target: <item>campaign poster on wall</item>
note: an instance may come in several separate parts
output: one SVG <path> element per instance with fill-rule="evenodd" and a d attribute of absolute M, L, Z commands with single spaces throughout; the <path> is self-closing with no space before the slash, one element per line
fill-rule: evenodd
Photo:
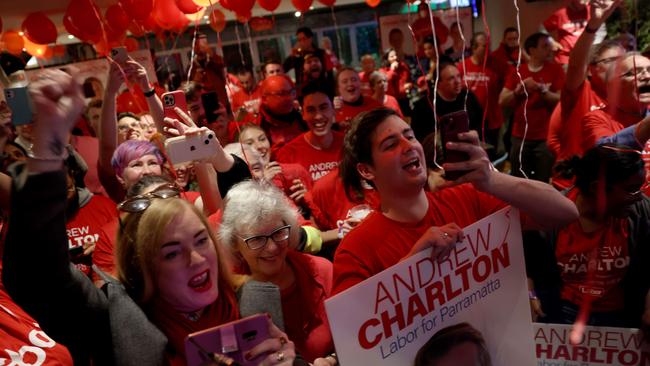
<path fill-rule="evenodd" d="M 578 343 L 574 345 L 570 343 L 571 325 L 533 323 L 534 331 L 535 353 L 538 366 L 650 366 L 650 346 L 644 337 L 643 332 L 637 329 L 587 326 Z"/>
<path fill-rule="evenodd" d="M 408 55 L 414 55 L 416 50 L 414 41 L 409 26 L 409 19 L 412 25 L 417 20 L 419 16 L 416 11 L 410 14 L 402 14 L 383 16 L 379 18 L 381 42 L 382 51 L 391 47 L 396 48 L 395 44 L 391 44 L 390 37 L 390 33 L 395 29 L 401 32 L 402 44 L 403 51 Z M 433 15 L 439 18 L 448 29 L 455 22 L 459 20 L 462 25 L 463 33 L 469 48 L 471 38 L 473 33 L 473 21 L 471 8 L 467 7 L 465 8 L 458 8 L 458 15 L 455 8 L 451 9 L 431 11 Z M 452 43 L 451 38 L 448 38 L 444 44 L 438 46 L 441 53 L 445 50 L 450 47 Z"/>
<path fill-rule="evenodd" d="M 325 304 L 338 357 L 343 365 L 412 365 L 418 351 L 450 350 L 447 335 L 451 332 L 469 334 L 477 340 L 475 352 L 491 359 L 491 365 L 535 365 L 534 349 L 522 245 L 519 210 L 507 207 L 463 229 L 465 241 L 456 244 L 447 258 L 435 261 L 430 258 L 431 250 L 425 250 L 387 269 L 359 284 L 326 300 Z"/>

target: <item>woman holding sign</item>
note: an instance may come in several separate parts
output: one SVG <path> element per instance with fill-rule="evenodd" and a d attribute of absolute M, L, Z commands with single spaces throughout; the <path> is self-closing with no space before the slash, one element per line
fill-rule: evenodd
<path fill-rule="evenodd" d="M 380 210 L 372 213 L 343 239 L 334 258 L 334 293 L 340 292 L 397 263 L 402 259 L 429 247 L 433 247 L 433 256 L 446 254 L 455 243 L 462 239 L 462 228 L 510 204 L 522 210 L 526 217 L 525 226 L 557 227 L 573 220 L 579 215 L 574 205 L 548 184 L 514 177 L 493 170 L 486 153 L 480 146 L 477 132 L 459 133 L 459 142 L 448 142 L 446 148 L 464 152 L 469 156 L 467 161 L 442 165 L 446 171 L 465 171 L 464 175 L 434 193 L 426 192 L 427 172 L 422 145 L 416 140 L 410 126 L 389 109 L 381 108 L 357 116 L 345 138 L 343 159 L 340 170 L 346 189 L 362 193 L 361 179 L 368 181 L 380 195 Z"/>

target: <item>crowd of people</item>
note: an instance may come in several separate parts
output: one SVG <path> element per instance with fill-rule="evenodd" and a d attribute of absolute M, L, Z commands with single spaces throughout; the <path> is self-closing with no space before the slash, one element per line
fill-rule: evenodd
<path fill-rule="evenodd" d="M 532 321 L 571 324 L 586 310 L 588 325 L 650 328 L 650 231 L 649 168 L 644 165 L 645 152 L 650 152 L 650 58 L 628 50 L 616 40 L 596 40 L 596 35 L 622 0 L 572 0 L 543 23 L 545 30 L 529 35 L 520 46 L 518 29 L 507 27 L 498 49 L 490 51 L 488 35 L 478 31 L 466 42 L 460 22 L 447 27 L 424 11 L 413 25 L 419 48 L 416 57 L 404 53 L 402 32 L 390 32 L 391 47 L 384 52 L 380 65 L 372 55 L 361 56 L 361 71 L 342 64 L 330 47 L 318 48 L 312 30 L 303 26 L 296 31 L 297 42 L 287 60 L 267 60 L 258 71 L 243 67 L 230 74 L 203 35 L 198 34 L 189 77 L 179 86 L 187 101 L 187 110 L 174 108 L 175 119 L 165 112 L 160 94 L 171 91 L 151 82 L 144 67 L 131 58 L 122 64 L 111 61 L 107 85 L 86 99 L 72 71 L 45 69 L 29 87 L 35 116 L 32 124 L 11 127 L 11 111 L 4 101 L 0 107 L 2 161 L 0 177 L 2 220 L 0 307 L 3 348 L 25 361 L 29 354 L 52 365 L 186 365 L 185 338 L 190 334 L 259 313 L 268 313 L 268 338 L 244 355 L 264 365 L 338 365 L 323 301 L 344 291 L 423 249 L 432 248 L 432 257 L 444 256 L 464 237 L 462 228 L 510 204 L 521 211 Z M 214 155 L 190 162 L 172 165 L 163 144 L 168 137 L 191 137 L 212 132 L 218 141 Z M 464 153 L 466 161 L 444 161 L 437 120 L 460 110 L 466 112 L 470 130 L 445 143 L 444 150 Z M 118 101 L 126 84 L 130 93 L 137 84 L 148 111 L 123 110 Z M 445 352 L 417 355 L 417 364 L 436 365 L 443 359 L 455 364 Z M 208 93 L 215 93 L 219 104 L 206 103 Z M 468 341 L 485 346 L 481 337 L 467 337 Z M 449 38 L 449 49 L 435 49 Z"/>

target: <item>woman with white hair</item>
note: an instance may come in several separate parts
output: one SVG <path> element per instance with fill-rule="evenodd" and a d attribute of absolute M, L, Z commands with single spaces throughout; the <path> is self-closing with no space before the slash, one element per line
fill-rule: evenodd
<path fill-rule="evenodd" d="M 236 271 L 249 275 L 249 279 L 261 282 L 269 282 L 278 286 L 280 290 L 285 330 L 290 338 L 294 340 L 298 351 L 310 362 L 333 351 L 333 343 L 326 316 L 324 301 L 330 294 L 332 286 L 332 264 L 325 259 L 296 251 L 300 238 L 300 228 L 297 223 L 298 212 L 282 192 L 271 184 L 252 181 L 247 181 L 238 184 L 231 189 L 226 196 L 222 221 L 219 231 L 220 243 L 228 248 L 233 258 Z"/>

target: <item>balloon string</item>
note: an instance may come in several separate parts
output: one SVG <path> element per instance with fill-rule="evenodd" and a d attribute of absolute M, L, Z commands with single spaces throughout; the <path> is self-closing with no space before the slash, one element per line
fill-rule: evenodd
<path fill-rule="evenodd" d="M 489 52 L 489 47 L 491 39 L 491 34 L 489 26 L 487 21 L 486 14 L 485 1 L 481 2 L 482 19 L 484 27 L 486 34 L 486 47 L 482 65 L 482 71 L 483 75 L 486 75 L 486 71 L 487 63 Z M 483 112 L 482 123 L 481 121 L 482 131 L 482 140 L 485 144 L 486 141 L 485 134 L 485 125 L 487 117 L 488 110 L 490 107 L 490 92 L 489 87 L 490 81 L 485 84 L 487 94 L 485 109 Z M 497 148 L 495 145 L 495 151 Z"/>
<path fill-rule="evenodd" d="M 240 60 L 242 64 L 245 68 L 246 65 L 246 62 L 244 58 L 241 42 L 241 40 L 238 29 L 238 25 L 236 23 L 235 26 L 235 33 L 237 41 L 240 58 Z"/>
<path fill-rule="evenodd" d="M 196 57 L 195 48 L 198 30 L 198 20 L 197 18 L 196 23 L 194 29 L 192 41 L 191 55 L 190 58 L 190 65 L 188 69 L 187 78 L 188 81 L 192 80 L 191 79 L 191 75 L 194 63 L 195 57 Z"/>
<path fill-rule="evenodd" d="M 430 4 L 427 2 L 428 13 L 432 31 L 434 46 L 436 57 L 436 75 L 434 83 L 433 100 L 433 104 L 432 106 L 434 118 L 434 136 L 438 136 L 438 121 L 436 108 L 437 104 L 437 89 L 439 78 L 439 73 L 440 53 L 439 53 L 437 37 L 434 22 L 433 13 L 431 9 Z M 438 164 L 437 159 L 437 137 L 434 140 L 434 163 L 439 169 L 443 170 L 443 168 Z"/>
<path fill-rule="evenodd" d="M 457 1 L 456 3 L 455 10 L 456 22 L 459 33 L 463 42 L 463 47 L 461 55 L 461 60 L 463 75 L 467 75 L 465 60 L 466 40 L 461 26 L 459 14 L 459 6 Z M 466 91 L 464 99 L 464 110 L 467 114 L 467 103 L 469 92 L 469 87 L 468 82 L 466 77 L 463 77 Z"/>
<path fill-rule="evenodd" d="M 337 41 L 338 50 L 338 54 L 342 57 L 343 53 L 341 40 L 341 36 L 339 34 L 340 31 L 338 25 L 334 10 L 334 5 L 330 6 L 331 15 L 335 29 L 335 33 Z"/>
<path fill-rule="evenodd" d="M 519 163 L 519 170 L 522 175 L 527 179 L 529 179 L 523 169 L 523 163 L 522 159 L 525 141 L 528 129 L 527 107 L 529 95 L 526 89 L 520 70 L 522 55 L 522 49 L 523 48 L 519 47 L 516 68 L 516 73 L 518 77 L 519 82 L 523 89 L 525 97 L 523 108 L 523 116 L 525 124 L 524 133 L 520 147 L 518 155 Z M 517 1 L 519 0 L 513 0 L 513 3 L 516 10 L 516 21 L 518 32 L 518 44 L 522 43 L 521 42 L 521 35 L 520 14 L 520 10 Z"/>

